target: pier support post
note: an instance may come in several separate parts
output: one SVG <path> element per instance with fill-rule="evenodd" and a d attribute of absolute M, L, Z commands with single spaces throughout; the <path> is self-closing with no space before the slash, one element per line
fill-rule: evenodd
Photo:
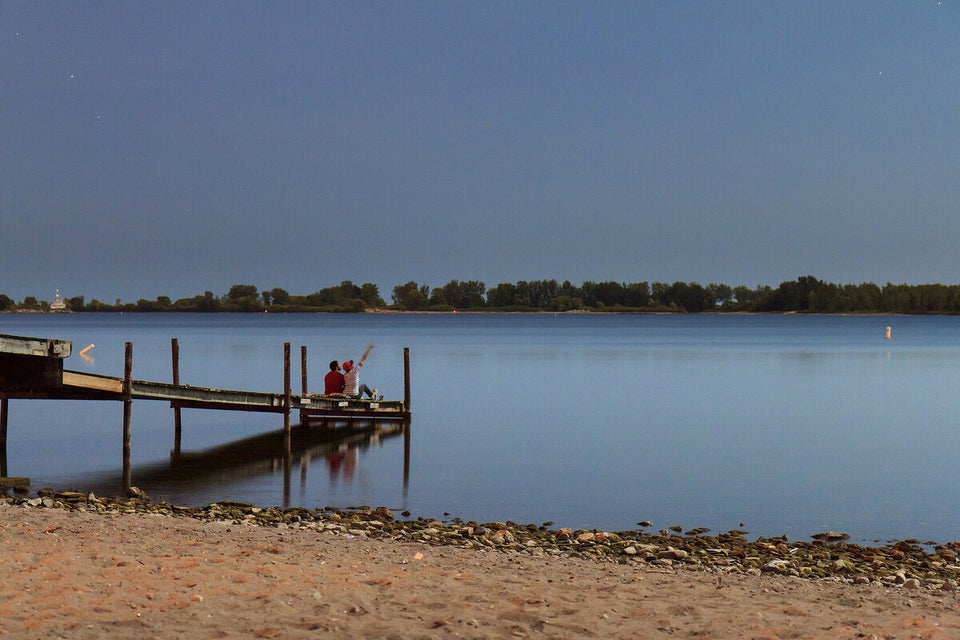
<path fill-rule="evenodd" d="M 407 418 L 410 418 L 411 407 L 410 372 L 409 349 L 408 347 L 404 347 L 403 351 L 404 369 L 404 408 Z"/>
<path fill-rule="evenodd" d="M 7 436 L 8 414 L 8 398 L 4 397 L 0 399 L 0 477 L 8 477 L 7 460 Z"/>
<path fill-rule="evenodd" d="M 172 382 L 175 386 L 180 384 L 179 359 L 179 346 L 177 338 L 171 338 L 171 345 L 172 369 Z M 179 455 L 181 448 L 182 425 L 181 418 L 181 408 L 175 404 L 174 407 L 174 424 L 175 428 L 174 453 Z"/>
<path fill-rule="evenodd" d="M 409 486 L 410 464 L 410 455 L 411 443 L 410 424 L 410 420 L 405 420 L 402 425 L 404 442 L 403 465 L 403 497 L 406 498 L 407 496 Z"/>
<path fill-rule="evenodd" d="M 303 344 L 301 347 L 301 397 L 308 395 L 308 378 L 307 355 L 307 347 Z M 299 414 L 300 425 L 304 425 L 304 417 L 302 408 L 302 404 Z"/>
<path fill-rule="evenodd" d="M 128 492 L 131 486 L 131 425 L 132 403 L 132 342 L 125 342 L 125 351 L 123 394 L 123 464 L 122 481 L 124 493 Z"/>
<path fill-rule="evenodd" d="M 283 386 L 284 392 L 284 429 L 288 434 L 290 430 L 291 394 L 291 372 L 290 349 L 290 342 L 284 343 L 284 382 Z"/>
<path fill-rule="evenodd" d="M 8 412 L 8 397 L 0 398 L 0 445 L 5 451 L 7 440 Z"/>

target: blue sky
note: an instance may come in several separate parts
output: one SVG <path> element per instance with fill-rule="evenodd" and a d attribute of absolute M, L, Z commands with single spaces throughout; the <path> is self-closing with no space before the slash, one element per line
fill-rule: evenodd
<path fill-rule="evenodd" d="M 6 2 L 0 8 L 0 293 L 49 299 L 54 291 L 107 301 L 226 292 L 235 282 L 305 294 L 347 280 L 377 283 L 386 299 L 394 286 L 410 280 L 437 287 L 455 278 L 496 284 L 526 279 L 649 281 L 774 285 L 807 273 L 832 282 L 960 282 L 956 245 L 960 230 L 960 7 L 956 2 L 286 2 Z"/>

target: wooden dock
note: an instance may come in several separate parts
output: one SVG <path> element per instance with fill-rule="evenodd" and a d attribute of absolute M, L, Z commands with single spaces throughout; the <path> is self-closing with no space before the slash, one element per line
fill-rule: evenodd
<path fill-rule="evenodd" d="M 132 400 L 168 401 L 174 410 L 174 451 L 179 453 L 182 427 L 181 409 L 208 409 L 279 413 L 283 415 L 285 432 L 290 433 L 290 413 L 297 410 L 301 426 L 351 424 L 356 421 L 410 420 L 410 386 L 409 349 L 404 348 L 404 400 L 374 400 L 335 396 L 308 393 L 306 347 L 301 347 L 301 392 L 293 395 L 291 387 L 290 344 L 283 344 L 283 386 L 279 393 L 219 389 L 181 384 L 179 378 L 179 344 L 176 338 L 171 340 L 172 383 L 136 380 L 132 378 L 132 343 L 126 342 L 125 349 L 124 377 L 115 377 L 63 369 L 63 360 L 71 354 L 72 342 L 64 340 L 0 335 L 0 464 L 0 479 L 6 476 L 6 448 L 9 399 L 107 400 L 123 402 L 123 450 L 125 486 L 129 486 L 130 432 Z"/>
<path fill-rule="evenodd" d="M 210 409 L 284 413 L 288 408 L 285 394 L 279 393 L 227 390 L 180 384 L 132 380 L 130 394 L 132 399 L 168 401 L 176 408 Z M 380 420 L 404 420 L 410 418 L 403 401 L 397 400 L 376 401 L 310 393 L 290 396 L 289 409 L 299 411 L 302 422 L 331 418 L 368 418 Z M 41 395 L 33 391 L 28 396 L 12 392 L 10 397 L 53 397 L 62 399 L 123 400 L 123 378 L 64 370 L 61 389 Z"/>

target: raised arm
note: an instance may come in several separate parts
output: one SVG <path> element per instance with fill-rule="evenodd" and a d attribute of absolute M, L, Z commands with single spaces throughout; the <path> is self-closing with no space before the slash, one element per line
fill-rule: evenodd
<path fill-rule="evenodd" d="M 370 352 L 375 346 L 372 342 L 367 348 L 361 357 L 359 361 L 359 364 L 363 364 L 368 356 Z"/>

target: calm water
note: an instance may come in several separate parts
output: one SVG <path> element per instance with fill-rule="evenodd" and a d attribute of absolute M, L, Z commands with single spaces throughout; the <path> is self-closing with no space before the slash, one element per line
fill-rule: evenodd
<path fill-rule="evenodd" d="M 960 317 L 462 315 L 256 315 L 79 314 L 73 315 L 0 315 L 0 333 L 69 339 L 75 346 L 66 368 L 122 376 L 124 342 L 133 341 L 135 379 L 170 380 L 170 338 L 180 339 L 182 382 L 224 388 L 281 391 L 283 342 L 290 342 L 298 365 L 300 344 L 309 347 L 311 390 L 317 390 L 330 359 L 357 358 L 369 342 L 377 343 L 361 379 L 391 398 L 402 398 L 402 347 L 411 347 L 412 411 L 409 471 L 404 475 L 404 437 L 388 435 L 373 442 L 309 442 L 285 474 L 273 442 L 210 452 L 212 448 L 283 427 L 280 415 L 184 410 L 183 450 L 198 454 L 191 466 L 172 468 L 173 412 L 162 402 L 136 401 L 133 408 L 133 482 L 155 497 L 190 505 L 230 499 L 266 505 L 382 505 L 420 515 L 541 523 L 579 528 L 632 529 L 641 520 L 722 531 L 743 526 L 754 535 L 781 535 L 802 539 L 824 530 L 846 531 L 858 542 L 913 537 L 941 542 L 960 539 L 960 491 L 956 477 L 960 455 L 960 417 L 956 391 L 960 386 Z M 9 475 L 31 476 L 33 485 L 116 493 L 121 479 L 121 404 L 115 403 L 11 400 L 8 450 Z M 92 342 L 92 363 L 76 354 Z"/>

